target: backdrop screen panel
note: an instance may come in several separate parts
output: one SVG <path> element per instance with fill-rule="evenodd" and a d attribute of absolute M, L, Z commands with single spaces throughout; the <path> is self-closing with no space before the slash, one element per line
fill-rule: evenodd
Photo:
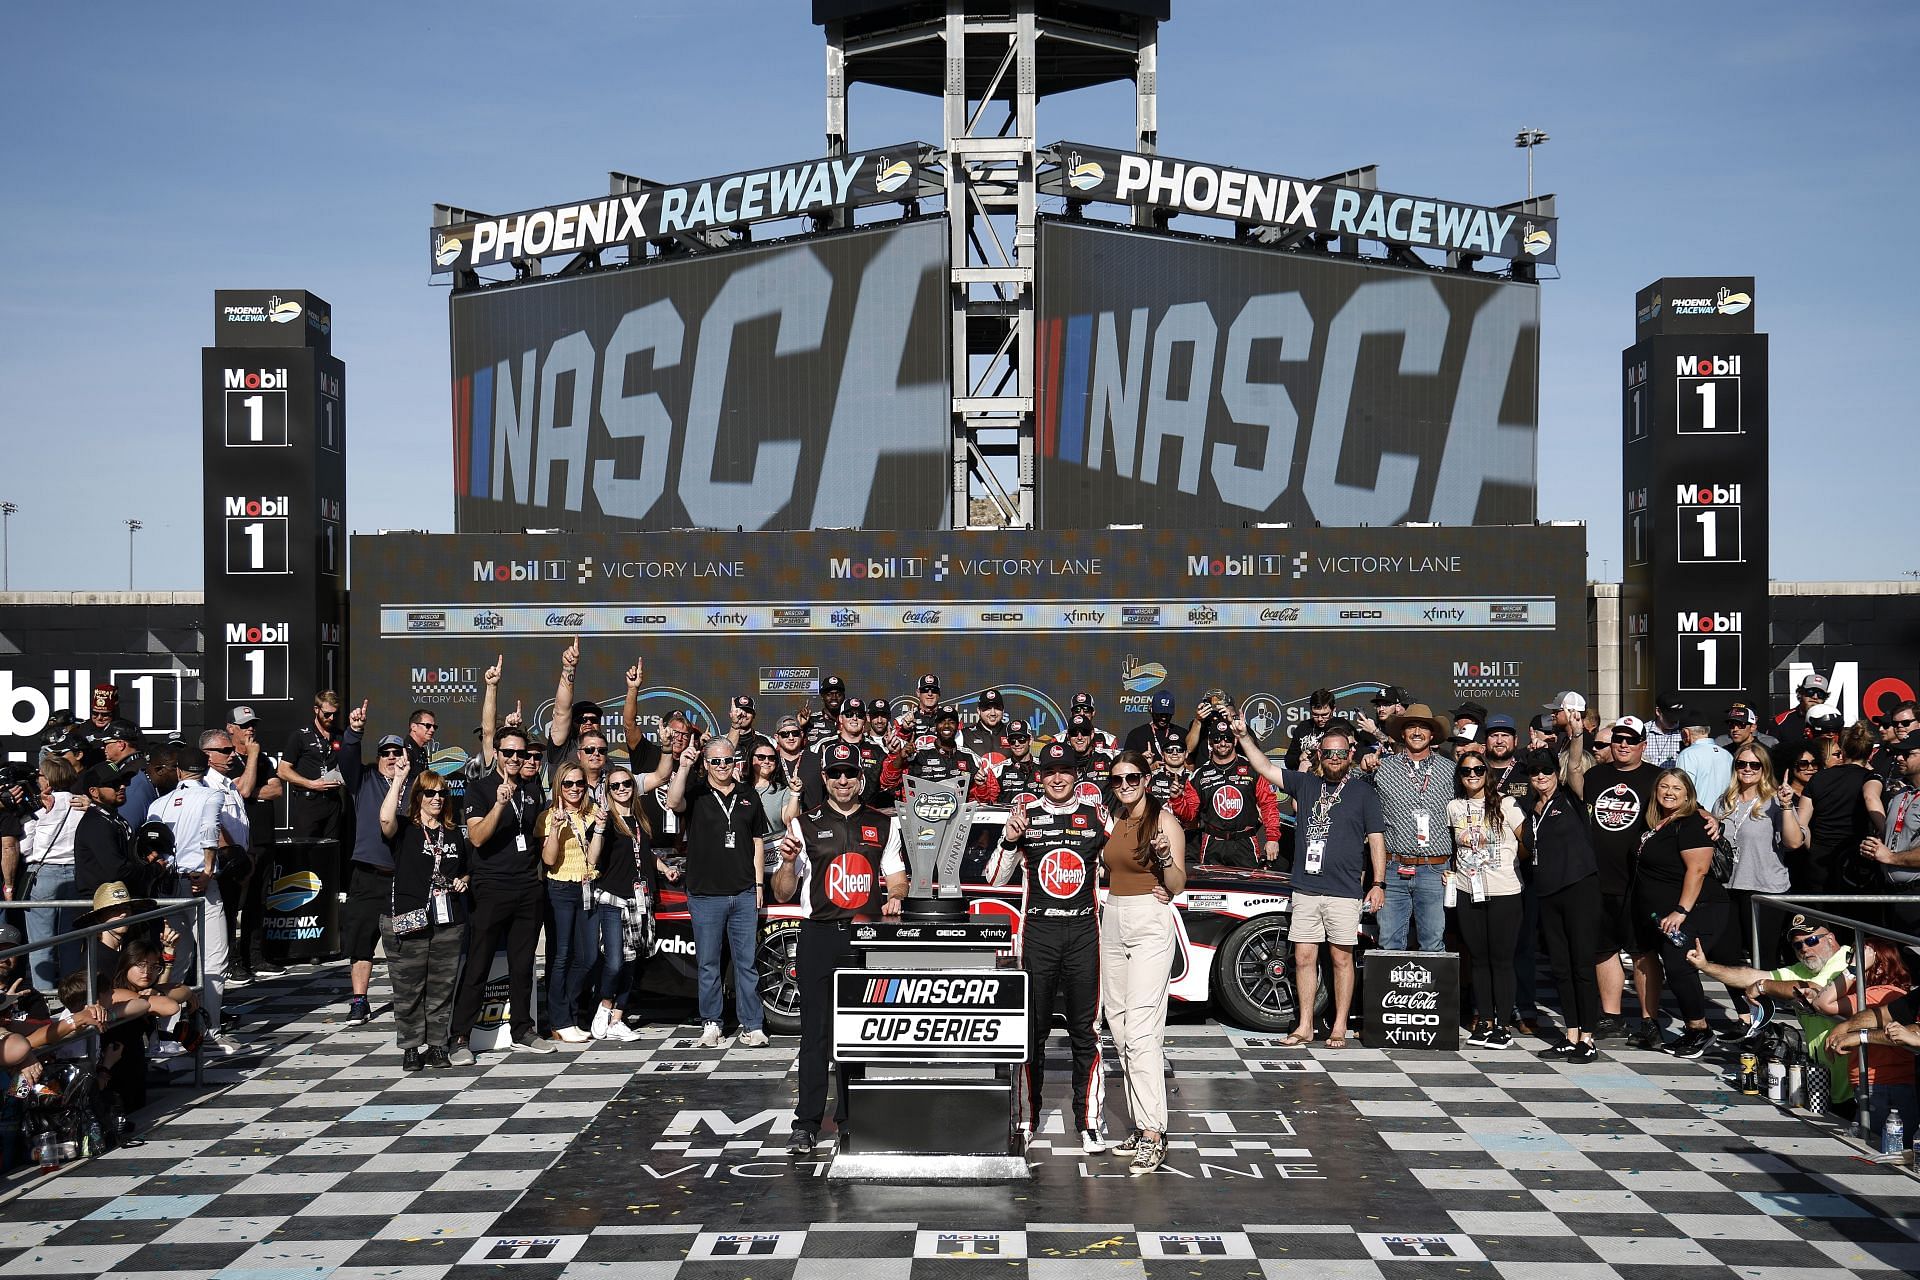
<path fill-rule="evenodd" d="M 950 443 L 944 218 L 456 295 L 451 302 L 456 527 L 462 531 L 732 529 L 758 530 L 873 525 L 934 530 L 948 524 Z"/>
<path fill-rule="evenodd" d="M 754 695 L 762 728 L 818 699 L 821 679 L 838 673 L 855 696 L 908 697 L 921 673 L 931 670 L 968 717 L 985 688 L 1002 688 L 1010 715 L 1031 720 L 1040 734 L 1057 733 L 1074 691 L 1092 693 L 1102 727 L 1117 730 L 1145 720 L 1153 692 L 1171 691 L 1185 720 L 1206 690 L 1224 690 L 1270 737 L 1306 714 L 1307 695 L 1322 685 L 1340 692 L 1342 707 L 1363 707 L 1382 684 L 1399 683 L 1442 710 L 1467 697 L 1523 717 L 1557 691 L 1586 682 L 1583 528 L 1184 531 L 562 535 L 380 535 L 355 538 L 352 603 L 356 685 L 349 700 L 372 697 L 378 723 L 401 723 L 410 704 L 437 706 L 446 741 L 471 744 L 485 667 L 504 655 L 503 712 L 522 702 L 531 722 L 545 722 L 563 649 L 576 634 L 583 648 L 576 695 L 600 702 L 617 721 L 629 664 L 645 659 L 639 718 L 650 732 L 676 708 L 707 726 L 723 725 L 730 696 Z"/>
<path fill-rule="evenodd" d="M 1114 228 L 1049 220 L 1041 227 L 1036 416 L 1043 525 L 1052 528 L 1102 528 L 1114 523 L 1199 528 L 1264 521 L 1353 526 L 1417 520 L 1456 524 L 1521 524 L 1535 520 L 1539 310 L 1537 285 L 1411 270 Z"/>

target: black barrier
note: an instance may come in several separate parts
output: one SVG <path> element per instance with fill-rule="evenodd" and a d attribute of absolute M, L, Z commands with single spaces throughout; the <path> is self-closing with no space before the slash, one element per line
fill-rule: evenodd
<path fill-rule="evenodd" d="M 1362 1042 L 1368 1048 L 1458 1051 L 1459 1046 L 1459 956 L 1453 953 L 1375 950 L 1365 954 Z"/>
<path fill-rule="evenodd" d="M 342 950 L 339 923 L 339 895 L 346 887 L 340 842 L 332 839 L 288 838 L 272 845 L 269 878 L 262 892 L 263 912 L 261 935 L 263 950 L 275 959 L 314 960 L 337 954 Z"/>

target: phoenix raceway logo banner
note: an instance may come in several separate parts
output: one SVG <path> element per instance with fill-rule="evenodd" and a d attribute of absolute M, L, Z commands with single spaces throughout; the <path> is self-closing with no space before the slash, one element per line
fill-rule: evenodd
<path fill-rule="evenodd" d="M 1536 509 L 1537 286 L 1393 269 L 1050 221 L 1042 227 L 1037 427 L 1046 522 L 1057 527 L 1122 523 L 1228 528 L 1251 520 L 1354 526 L 1425 520 L 1457 525 L 1531 523 Z"/>
<path fill-rule="evenodd" d="M 576 531 L 883 527 L 936 529 L 948 519 L 946 463 L 950 445 L 944 219 L 930 220 L 800 244 L 734 252 L 458 296 L 453 300 L 453 403 L 457 525 L 461 532 L 512 532 L 554 525 Z"/>

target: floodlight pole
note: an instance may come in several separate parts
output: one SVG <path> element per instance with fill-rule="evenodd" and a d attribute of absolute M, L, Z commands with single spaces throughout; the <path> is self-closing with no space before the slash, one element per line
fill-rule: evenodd
<path fill-rule="evenodd" d="M 1514 138 L 1514 146 L 1525 150 L 1527 161 L 1527 197 L 1530 202 L 1534 194 L 1533 148 L 1550 141 L 1550 136 L 1543 130 L 1529 126 L 1517 132 Z"/>

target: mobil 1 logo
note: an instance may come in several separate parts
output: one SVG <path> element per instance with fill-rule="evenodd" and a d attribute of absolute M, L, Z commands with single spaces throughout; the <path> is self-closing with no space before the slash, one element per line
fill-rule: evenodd
<path fill-rule="evenodd" d="M 1742 615 L 1741 611 L 1719 612 L 1682 611 L 1676 612 L 1678 688 L 1685 691 L 1737 691 L 1744 688 L 1742 677 Z"/>
<path fill-rule="evenodd" d="M 287 496 L 252 496 L 228 495 L 223 498 L 227 573 L 239 575 L 268 574 L 286 574 L 290 572 L 289 541 L 289 500 Z"/>
<path fill-rule="evenodd" d="M 289 447 L 288 372 L 286 368 L 223 368 L 222 375 L 224 426 L 224 442 L 227 448 Z"/>
<path fill-rule="evenodd" d="M 1676 358 L 1675 428 L 1678 435 L 1731 436 L 1742 434 L 1741 389 L 1741 355 L 1682 355 Z"/>
<path fill-rule="evenodd" d="M 1706 563 L 1729 564 L 1744 562 L 1741 485 L 1681 483 L 1676 486 L 1676 559 L 1682 563 Z"/>
<path fill-rule="evenodd" d="M 290 696 L 290 625 L 284 621 L 266 622 L 227 622 L 224 632 L 225 650 L 226 698 L 231 701 L 262 700 L 287 700 Z"/>

